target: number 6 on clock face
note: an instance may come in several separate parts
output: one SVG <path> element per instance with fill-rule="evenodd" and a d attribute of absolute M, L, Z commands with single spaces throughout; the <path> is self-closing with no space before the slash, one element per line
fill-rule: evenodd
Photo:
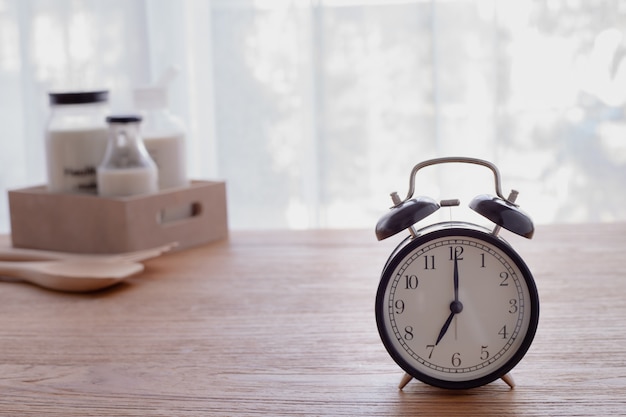
<path fill-rule="evenodd" d="M 384 345 L 392 357 L 408 374 L 434 386 L 457 389 L 478 387 L 505 375 L 520 361 L 532 343 L 538 323 L 539 309 L 538 293 L 529 269 L 518 254 L 502 239 L 475 225 L 463 223 L 447 223 L 433 226 L 427 231 L 401 244 L 391 257 L 383 271 L 377 294 L 375 310 L 378 328 Z"/>

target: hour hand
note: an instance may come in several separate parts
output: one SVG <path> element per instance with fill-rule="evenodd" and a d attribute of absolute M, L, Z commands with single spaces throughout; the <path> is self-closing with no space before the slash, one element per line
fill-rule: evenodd
<path fill-rule="evenodd" d="M 455 300 L 450 304 L 450 308 L 451 312 L 443 326 L 439 334 L 435 345 L 437 345 L 446 333 L 455 315 L 459 313 L 463 310 L 463 304 L 459 301 Z"/>
<path fill-rule="evenodd" d="M 454 312 L 451 312 L 443 326 L 440 332 L 436 341 L 435 345 L 439 345 L 438 344 L 446 333 L 450 325 L 455 314 Z"/>

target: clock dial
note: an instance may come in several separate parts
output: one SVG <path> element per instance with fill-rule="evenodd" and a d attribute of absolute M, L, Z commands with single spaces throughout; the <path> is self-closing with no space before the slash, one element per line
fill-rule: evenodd
<path fill-rule="evenodd" d="M 417 237 L 397 252 L 385 267 L 377 295 L 376 310 L 379 332 L 387 349 L 396 362 L 409 374 L 427 383 L 448 388 L 469 388 L 485 384 L 504 375 L 523 357 L 533 339 L 538 319 L 538 296 L 531 274 L 523 261 L 504 241 L 484 231 L 466 227 L 446 227 Z"/>

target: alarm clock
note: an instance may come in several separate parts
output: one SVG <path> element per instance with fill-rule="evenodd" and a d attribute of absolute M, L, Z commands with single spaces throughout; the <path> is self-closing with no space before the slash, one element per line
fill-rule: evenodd
<path fill-rule="evenodd" d="M 539 296 L 531 271 L 518 253 L 499 234 L 501 228 L 530 239 L 534 232 L 533 221 L 514 203 L 518 194 L 514 189 L 506 199 L 502 194 L 499 170 L 495 165 L 485 160 L 462 157 L 430 159 L 418 164 L 411 171 L 408 195 L 402 200 L 395 191 L 391 194 L 394 206 L 377 222 L 375 233 L 379 241 L 404 231 L 409 234 L 393 251 L 383 268 L 375 302 L 375 312 L 378 331 L 385 348 L 393 359 L 406 373 L 399 385 L 400 390 L 413 378 L 434 386 L 449 389 L 467 389 L 482 386 L 500 378 L 513 388 L 515 384 L 509 372 L 526 354 L 536 333 L 539 317 Z M 467 163 L 488 167 L 494 174 L 496 196 L 479 195 L 470 202 L 469 207 L 495 224 L 492 229 L 466 222 L 448 221 L 432 224 L 418 229 L 414 226 L 443 206 L 457 206 L 461 203 L 456 199 L 437 202 L 429 197 L 413 197 L 416 173 L 427 166 L 448 163 Z"/>

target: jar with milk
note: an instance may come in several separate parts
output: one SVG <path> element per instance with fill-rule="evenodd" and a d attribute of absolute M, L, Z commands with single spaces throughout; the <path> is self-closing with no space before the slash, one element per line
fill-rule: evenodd
<path fill-rule="evenodd" d="M 46 132 L 46 150 L 48 189 L 52 192 L 95 193 L 97 189 L 96 176 L 96 169 L 103 157 L 107 146 L 107 126 L 104 120 L 108 110 L 108 90 L 100 91 L 70 92 L 49 93 L 50 111 Z"/>
<path fill-rule="evenodd" d="M 109 124 L 109 140 L 104 159 L 97 169 L 98 194 L 107 197 L 119 197 L 158 192 L 158 180 L 157 167 L 145 147 L 140 132 L 141 116 L 135 115 L 108 116 L 106 120 Z"/>

